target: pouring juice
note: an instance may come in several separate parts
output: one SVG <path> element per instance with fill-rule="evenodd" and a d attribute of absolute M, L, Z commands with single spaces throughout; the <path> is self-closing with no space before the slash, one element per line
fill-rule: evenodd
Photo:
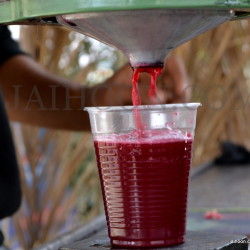
<path fill-rule="evenodd" d="M 109 235 L 112 245 L 124 247 L 154 247 L 174 245 L 184 242 L 189 171 L 191 162 L 191 155 L 196 119 L 196 111 L 199 104 L 180 104 L 135 106 L 140 116 L 140 121 L 143 126 L 143 130 L 138 130 L 138 122 L 134 114 L 135 107 L 131 106 L 98 108 L 86 108 L 90 114 L 91 126 L 93 135 L 106 215 Z"/>

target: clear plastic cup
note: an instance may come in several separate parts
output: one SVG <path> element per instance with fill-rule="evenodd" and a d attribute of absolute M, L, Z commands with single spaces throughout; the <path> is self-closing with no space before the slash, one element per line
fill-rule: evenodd
<path fill-rule="evenodd" d="M 129 247 L 154 247 L 176 245 L 184 242 L 186 219 L 187 196 L 192 150 L 197 109 L 201 105 L 198 103 L 191 103 L 187 104 L 156 105 L 142 106 L 104 107 L 88 108 L 84 109 L 89 112 L 102 190 L 109 235 L 112 246 Z"/>

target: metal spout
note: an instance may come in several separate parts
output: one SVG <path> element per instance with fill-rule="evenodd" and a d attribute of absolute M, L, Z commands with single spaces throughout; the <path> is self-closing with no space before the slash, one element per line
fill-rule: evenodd
<path fill-rule="evenodd" d="M 234 14 L 228 10 L 202 9 L 148 9 L 144 10 L 110 11 L 106 12 L 84 13 L 64 15 L 57 17 L 58 22 L 75 30 L 121 50 L 129 59 L 132 67 L 145 66 L 162 66 L 166 56 L 171 50 L 191 39 L 233 18 Z"/>

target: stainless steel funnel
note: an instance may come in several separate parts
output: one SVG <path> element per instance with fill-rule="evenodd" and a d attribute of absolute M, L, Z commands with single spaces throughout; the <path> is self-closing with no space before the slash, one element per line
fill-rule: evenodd
<path fill-rule="evenodd" d="M 148 9 L 144 10 L 109 11 L 105 12 L 83 13 L 58 16 L 58 22 L 73 29 L 96 39 L 111 46 L 118 48 L 129 58 L 132 67 L 145 66 L 162 66 L 166 56 L 171 50 L 202 33 L 219 25 L 228 20 L 232 19 L 234 15 L 232 11 L 227 10 L 205 9 Z"/>

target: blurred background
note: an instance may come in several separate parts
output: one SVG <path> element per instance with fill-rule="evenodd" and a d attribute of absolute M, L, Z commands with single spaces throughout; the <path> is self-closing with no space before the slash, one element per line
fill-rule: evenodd
<path fill-rule="evenodd" d="M 28 126 L 13 122 L 12 127 L 15 138 L 16 147 L 22 179 L 23 199 L 22 207 L 12 219 L 7 219 L 2 222 L 2 228 L 6 236 L 6 243 L 13 249 L 30 249 L 56 237 L 91 220 L 103 211 L 102 200 L 91 134 L 60 131 Z M 250 117 L 248 113 L 250 98 L 249 92 L 250 82 L 250 21 L 245 20 L 234 22 L 229 22 L 192 40 L 173 51 L 173 53 L 180 55 L 183 59 L 192 83 L 192 101 L 201 102 L 203 106 L 199 109 L 194 149 L 193 168 L 198 168 L 201 164 L 213 160 L 220 152 L 220 142 L 228 140 L 244 146 L 250 150 Z M 11 26 L 14 38 L 19 40 L 23 49 L 50 71 L 73 80 L 80 84 L 92 85 L 100 83 L 108 78 L 119 68 L 127 62 L 126 58 L 118 51 L 82 35 L 60 27 L 21 27 Z"/>

